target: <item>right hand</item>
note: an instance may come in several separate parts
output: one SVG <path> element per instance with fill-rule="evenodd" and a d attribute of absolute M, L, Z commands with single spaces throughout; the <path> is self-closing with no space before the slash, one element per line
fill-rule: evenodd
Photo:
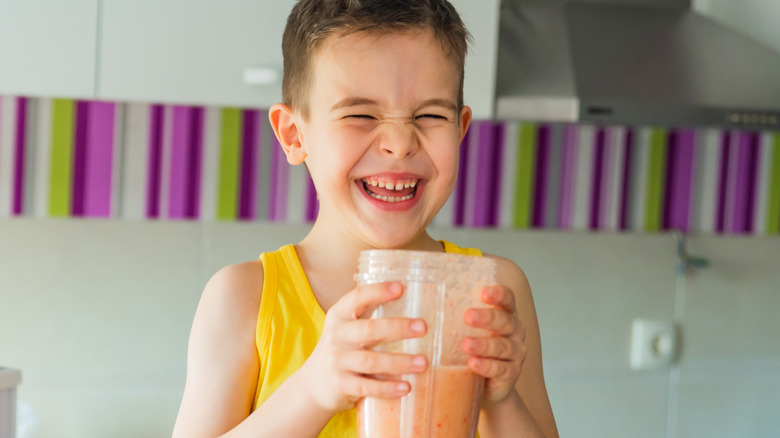
<path fill-rule="evenodd" d="M 371 311 L 381 304 L 398 299 L 403 293 L 402 284 L 395 282 L 360 286 L 347 293 L 328 311 L 320 340 L 311 355 L 301 368 L 316 403 L 322 408 L 335 413 L 353 408 L 359 400 L 365 397 L 392 398 L 404 396 L 410 391 L 409 384 L 400 379 L 400 375 L 423 372 L 428 365 L 424 355 L 410 355 L 370 351 L 370 347 L 382 343 L 423 336 L 427 329 L 422 319 L 394 318 L 368 319 Z M 369 375 L 384 374 L 383 381 Z"/>

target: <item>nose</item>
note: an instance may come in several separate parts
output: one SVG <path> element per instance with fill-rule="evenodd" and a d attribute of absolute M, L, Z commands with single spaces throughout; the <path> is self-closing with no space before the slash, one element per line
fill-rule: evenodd
<path fill-rule="evenodd" d="M 401 123 L 387 123 L 382 132 L 378 140 L 380 150 L 383 155 L 390 155 L 399 158 L 404 158 L 410 156 L 416 152 L 419 147 L 418 139 L 414 128 L 411 124 Z"/>

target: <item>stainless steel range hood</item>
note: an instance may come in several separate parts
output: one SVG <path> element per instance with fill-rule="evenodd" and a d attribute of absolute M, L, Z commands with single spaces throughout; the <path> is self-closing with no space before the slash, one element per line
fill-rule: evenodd
<path fill-rule="evenodd" d="M 617 124 L 716 126 L 751 129 L 780 129 L 780 54 L 691 10 L 689 0 L 505 0 L 502 5 L 497 78 L 496 117 L 512 120 L 569 121 Z"/>

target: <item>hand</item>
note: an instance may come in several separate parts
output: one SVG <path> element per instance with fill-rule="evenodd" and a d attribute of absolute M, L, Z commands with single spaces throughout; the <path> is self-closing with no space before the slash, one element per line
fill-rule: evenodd
<path fill-rule="evenodd" d="M 423 336 L 427 329 L 424 321 L 418 319 L 396 318 L 367 319 L 373 309 L 382 304 L 397 299 L 402 295 L 403 289 L 401 283 L 393 282 L 360 286 L 346 294 L 328 311 L 320 340 L 311 355 L 301 368 L 307 380 L 307 387 L 311 388 L 315 402 L 324 409 L 334 413 L 353 408 L 362 397 L 392 398 L 406 395 L 410 390 L 409 384 L 395 377 L 404 374 L 418 373 L 425 370 L 427 363 L 426 357 L 370 351 L 369 347 L 382 343 Z M 383 381 L 368 375 L 384 374 Z"/>
<path fill-rule="evenodd" d="M 470 369 L 486 378 L 483 400 L 483 406 L 488 406 L 502 401 L 508 397 L 521 373 L 523 363 L 526 357 L 525 332 L 515 313 L 515 297 L 512 291 L 504 286 L 490 286 L 482 289 L 481 294 L 482 301 L 491 307 L 480 309 L 471 308 L 464 313 L 464 321 L 469 326 L 489 331 L 489 337 L 465 337 L 461 345 L 464 351 L 472 356 L 467 363 Z"/>

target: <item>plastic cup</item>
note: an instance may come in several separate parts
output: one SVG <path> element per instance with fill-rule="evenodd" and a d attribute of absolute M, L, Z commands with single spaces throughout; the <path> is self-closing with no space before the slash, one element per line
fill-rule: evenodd
<path fill-rule="evenodd" d="M 467 368 L 468 355 L 461 348 L 463 336 L 485 336 L 484 331 L 467 326 L 464 321 L 465 311 L 469 308 L 485 307 L 480 292 L 484 286 L 495 284 L 495 261 L 488 258 L 444 253 L 396 250 L 369 250 L 361 253 L 356 281 L 359 285 L 395 281 L 404 284 L 404 294 L 397 300 L 379 307 L 372 313 L 371 318 L 411 317 L 424 319 L 429 329 L 424 337 L 377 345 L 373 350 L 409 354 L 424 354 L 428 359 L 428 367 L 425 372 L 401 376 L 411 387 L 411 392 L 404 397 L 389 399 L 365 397 L 358 405 L 358 435 L 362 438 L 474 438 L 476 431 L 484 379 Z M 386 376 L 373 376 L 380 379 Z"/>

